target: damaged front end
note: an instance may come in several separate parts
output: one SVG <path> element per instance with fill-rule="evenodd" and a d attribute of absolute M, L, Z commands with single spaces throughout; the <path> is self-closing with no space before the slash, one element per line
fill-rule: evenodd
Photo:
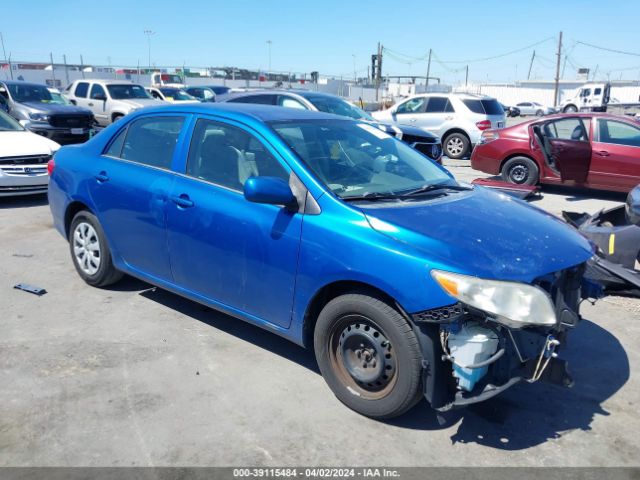
<path fill-rule="evenodd" d="M 463 300 L 470 298 L 468 303 L 461 301 L 451 306 L 415 313 L 412 318 L 419 331 L 419 336 L 424 352 L 434 352 L 424 363 L 423 383 L 425 396 L 435 410 L 442 412 L 487 400 L 521 381 L 534 382 L 542 380 L 567 387 L 573 383 L 568 371 L 567 362 L 558 355 L 568 332 L 580 322 L 579 305 L 582 299 L 598 297 L 601 293 L 599 287 L 584 278 L 585 264 L 537 278 L 533 285 L 477 280 L 488 293 L 481 292 L 473 285 L 460 284 L 472 277 L 446 273 L 439 278 L 437 271 L 433 276 L 452 296 Z M 497 295 L 505 306 L 501 310 L 490 302 Z M 509 284 L 520 290 L 498 292 L 504 285 Z M 458 281 L 458 285 L 446 284 Z M 470 293 L 465 296 L 465 287 Z"/>

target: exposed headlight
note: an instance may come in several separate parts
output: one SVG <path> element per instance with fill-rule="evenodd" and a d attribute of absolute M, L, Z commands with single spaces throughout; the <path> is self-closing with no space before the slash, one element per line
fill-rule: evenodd
<path fill-rule="evenodd" d="M 511 327 L 517 328 L 529 325 L 546 326 L 554 326 L 557 321 L 553 305 L 548 294 L 538 287 L 522 283 L 482 279 L 475 277 L 437 270 L 432 270 L 431 274 L 434 279 L 444 291 L 461 302 L 495 316 L 496 321 Z"/>
<path fill-rule="evenodd" d="M 34 121 L 38 121 L 47 122 L 49 119 L 49 115 L 42 113 L 29 113 L 29 118 Z"/>

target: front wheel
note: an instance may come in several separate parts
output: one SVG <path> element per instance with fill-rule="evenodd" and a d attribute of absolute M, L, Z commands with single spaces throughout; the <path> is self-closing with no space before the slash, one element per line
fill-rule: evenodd
<path fill-rule="evenodd" d="M 578 110 L 576 106 L 572 105 L 567 105 L 563 110 L 564 113 L 576 113 Z"/>
<path fill-rule="evenodd" d="M 90 285 L 97 287 L 103 287 L 115 283 L 124 275 L 113 266 L 110 250 L 103 231 L 96 217 L 88 211 L 81 211 L 75 215 L 71 223 L 69 234 L 69 246 L 74 265 L 81 278 Z"/>
<path fill-rule="evenodd" d="M 468 155 L 470 148 L 470 142 L 466 135 L 459 133 L 454 133 L 447 136 L 444 141 L 444 149 L 446 156 L 452 159 L 460 159 Z"/>
<path fill-rule="evenodd" d="M 536 185 L 539 180 L 539 170 L 536 163 L 528 157 L 515 157 L 510 159 L 503 165 L 501 173 L 502 179 L 506 182 L 522 185 Z"/>
<path fill-rule="evenodd" d="M 402 414 L 415 405 L 421 398 L 421 366 L 422 355 L 414 332 L 403 316 L 393 307 L 379 299 L 363 294 L 346 294 L 330 301 L 319 315 L 314 334 L 314 343 L 316 358 L 323 377 L 338 399 L 347 406 L 360 414 L 374 418 L 391 418 Z"/>

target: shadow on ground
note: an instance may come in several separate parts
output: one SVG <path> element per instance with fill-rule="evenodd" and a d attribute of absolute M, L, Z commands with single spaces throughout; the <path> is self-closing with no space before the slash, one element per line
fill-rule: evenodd
<path fill-rule="evenodd" d="M 629 377 L 629 362 L 626 352 L 616 337 L 603 328 L 588 320 L 583 320 L 570 335 L 561 356 L 569 361 L 575 384 L 574 388 L 568 389 L 542 383 L 517 385 L 496 398 L 447 415 L 445 424 L 441 424 L 435 412 L 423 401 L 408 413 L 386 423 L 396 427 L 429 431 L 458 427 L 451 437 L 452 443 L 473 443 L 504 450 L 521 450 L 558 438 L 565 432 L 577 429 L 587 431 L 596 415 L 610 415 L 601 405 L 624 385 Z M 140 281 L 126 277 L 118 289 L 131 291 L 139 290 L 142 296 L 289 360 L 320 374 L 312 351 L 304 349 L 272 333 Z"/>
<path fill-rule="evenodd" d="M 28 195 L 20 196 L 4 197 L 0 198 L 0 210 L 5 209 L 26 208 L 42 206 L 48 204 L 47 194 Z"/>
<path fill-rule="evenodd" d="M 566 201 L 571 202 L 581 201 L 587 199 L 596 199 L 614 201 L 622 203 L 626 201 L 626 193 L 615 192 L 572 187 L 556 185 L 541 185 L 541 193 L 548 193 L 566 196 Z"/>

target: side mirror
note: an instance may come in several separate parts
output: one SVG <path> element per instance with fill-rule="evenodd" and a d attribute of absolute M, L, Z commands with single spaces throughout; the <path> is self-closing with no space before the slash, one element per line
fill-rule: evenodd
<path fill-rule="evenodd" d="M 290 209 L 297 209 L 297 201 L 288 183 L 283 179 L 276 177 L 259 176 L 248 178 L 244 185 L 244 196 L 247 201 L 257 203 L 280 205 L 284 206 Z"/>
<path fill-rule="evenodd" d="M 97 94 L 93 96 L 92 99 L 100 101 L 106 101 L 107 99 L 105 95 L 103 94 Z"/>
<path fill-rule="evenodd" d="M 627 199 L 625 207 L 625 211 L 627 219 L 630 223 L 636 225 L 640 227 L 640 185 L 638 185 L 629 193 Z"/>

